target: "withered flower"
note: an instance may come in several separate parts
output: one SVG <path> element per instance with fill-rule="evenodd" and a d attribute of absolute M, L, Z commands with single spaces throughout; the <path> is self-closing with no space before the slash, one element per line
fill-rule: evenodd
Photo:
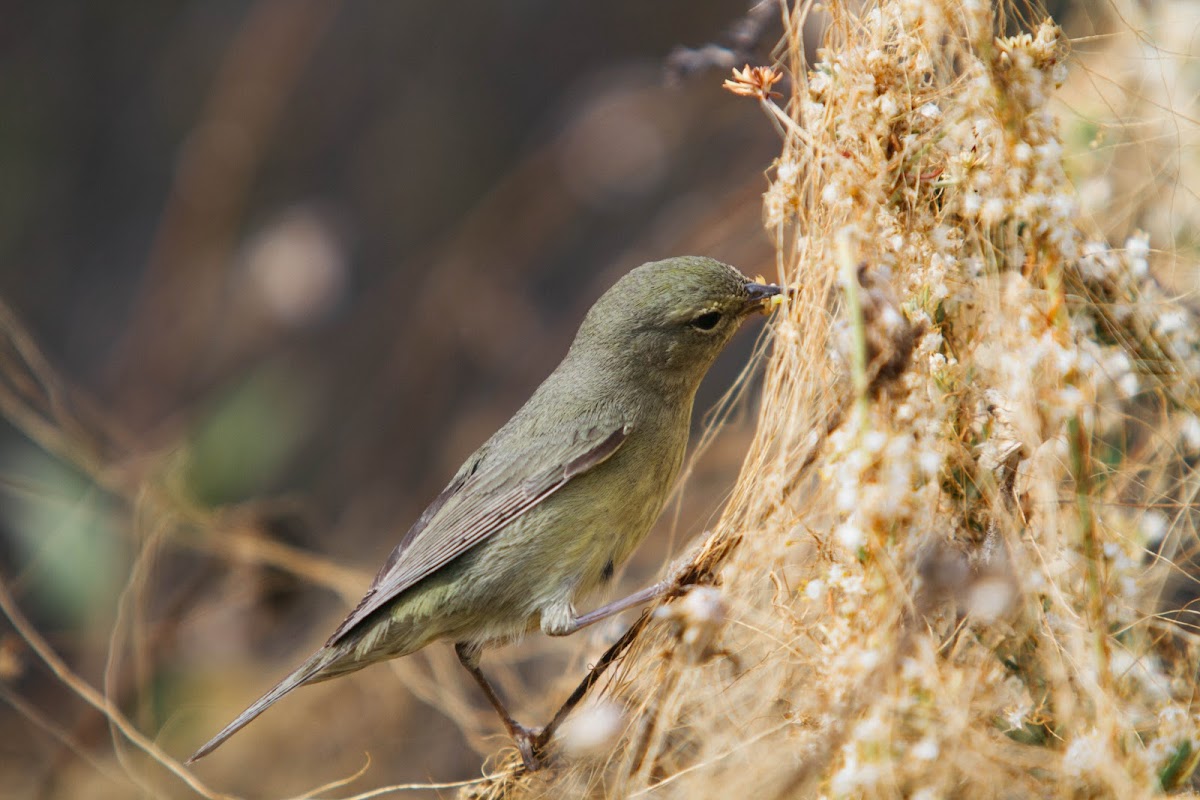
<path fill-rule="evenodd" d="M 782 73 L 770 66 L 760 66 L 752 67 L 746 63 L 742 71 L 733 68 L 733 79 L 728 79 L 722 84 L 724 88 L 738 95 L 754 97 L 764 100 L 780 96 L 778 92 L 771 92 L 771 87 L 782 79 Z"/>

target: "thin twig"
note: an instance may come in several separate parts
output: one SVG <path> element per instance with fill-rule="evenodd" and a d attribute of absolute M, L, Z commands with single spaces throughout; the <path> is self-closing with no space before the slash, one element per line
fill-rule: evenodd
<path fill-rule="evenodd" d="M 167 769 L 198 794 L 210 800 L 234 800 L 231 796 L 216 792 L 210 789 L 178 761 L 171 757 L 154 742 L 138 731 L 134 725 L 98 691 L 72 671 L 21 612 L 4 581 L 0 580 L 0 607 L 18 633 L 58 679 L 88 704 L 102 713 L 123 736 Z"/>
<path fill-rule="evenodd" d="M 647 625 L 651 617 L 651 611 L 647 608 L 620 638 L 609 647 L 568 698 L 560 707 L 554 716 L 537 737 L 534 744 L 535 753 L 542 751 L 552 738 L 556 730 L 571 712 L 584 698 L 588 692 L 603 675 L 605 671 L 623 655 L 625 651 L 640 635 Z"/>

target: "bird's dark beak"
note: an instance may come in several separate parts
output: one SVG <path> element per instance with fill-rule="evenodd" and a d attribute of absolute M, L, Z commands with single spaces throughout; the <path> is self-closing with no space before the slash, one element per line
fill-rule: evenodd
<path fill-rule="evenodd" d="M 780 303 L 773 298 L 780 297 L 783 291 L 779 285 L 754 282 L 749 282 L 744 286 L 749 296 L 742 308 L 742 314 L 748 314 L 756 312 L 769 313 Z"/>

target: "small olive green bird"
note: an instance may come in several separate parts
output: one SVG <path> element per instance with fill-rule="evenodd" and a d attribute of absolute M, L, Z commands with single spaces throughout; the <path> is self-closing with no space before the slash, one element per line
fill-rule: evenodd
<path fill-rule="evenodd" d="M 539 628 L 550 636 L 562 636 L 665 593 L 670 587 L 664 582 L 580 616 L 575 601 L 605 583 L 645 536 L 663 508 L 685 454 L 695 393 L 705 373 L 746 317 L 772 308 L 780 287 L 750 281 L 734 268 L 706 257 L 678 257 L 642 265 L 621 278 L 588 312 L 565 358 L 520 410 L 468 459 L 394 549 L 360 602 L 319 650 L 188 759 L 204 757 L 294 688 L 343 675 L 380 661 L 410 654 L 437 640 L 447 639 L 495 708 L 530 769 L 537 769 L 532 731 L 516 723 L 478 667 L 482 650 Z"/>

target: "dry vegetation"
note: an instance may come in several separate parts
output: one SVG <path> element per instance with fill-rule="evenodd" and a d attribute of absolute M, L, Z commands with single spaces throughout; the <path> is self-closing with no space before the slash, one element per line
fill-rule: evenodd
<path fill-rule="evenodd" d="M 1200 750 L 1193 615 L 1186 607 L 1197 574 L 1194 464 L 1200 456 L 1200 322 L 1183 290 L 1195 279 L 1200 203 L 1187 186 L 1199 167 L 1194 28 L 1186 3 L 1147 11 L 1113 5 L 1092 21 L 1096 34 L 1073 43 L 1039 12 L 970 0 L 881 0 L 860 8 L 788 6 L 776 69 L 739 71 L 729 88 L 760 103 L 784 140 L 764 198 L 764 222 L 777 250 L 778 278 L 796 291 L 772 328 L 757 434 L 725 513 L 691 558 L 685 595 L 635 623 L 597 663 L 588 697 L 556 731 L 549 769 L 528 775 L 508 749 L 486 764 L 487 778 L 424 788 L 478 800 L 533 797 L 1139 797 L 1190 789 Z M 142 539 L 112 629 L 104 675 L 143 675 L 154 666 L 125 656 L 149 651 L 142 596 L 164 537 L 252 563 L 272 564 L 353 600 L 365 576 L 259 537 L 238 514 L 193 511 L 160 476 L 109 465 L 121 439 L 97 414 L 66 407 L 49 367 L 13 319 L 5 318 L 3 406 L 10 419 L 45 448 L 84 468 L 106 491 L 131 500 Z M 112 723 L 116 760 L 82 749 L 39 710 L 2 686 L 5 700 L 119 792 L 220 797 L 121 714 L 114 685 L 89 686 L 21 614 L 10 588 L 0 583 L 0 604 L 28 648 L 67 686 Z M 455 720 L 478 746 L 480 728 L 462 693 L 398 666 L 410 689 Z M 816 64 L 805 60 L 802 31 L 818 12 L 827 31 Z M 345 786 L 327 786 L 305 797 L 350 796 Z"/>
<path fill-rule="evenodd" d="M 742 71 L 727 85 L 759 100 L 785 138 L 765 199 L 765 225 L 776 241 L 781 278 L 798 293 L 775 329 L 757 437 L 729 506 L 689 577 L 718 585 L 671 615 L 674 626 L 646 626 L 634 640 L 602 695 L 626 713 L 619 727 L 602 700 L 562 740 L 610 732 L 612 746 L 594 760 L 537 776 L 506 776 L 463 792 L 469 797 L 910 797 L 1146 796 L 1189 788 L 1200 749 L 1191 612 L 1159 615 L 1161 587 L 1187 585 L 1200 433 L 1200 331 L 1194 311 L 1155 278 L 1165 268 L 1185 276 L 1196 264 L 1182 246 L 1195 229 L 1196 199 L 1182 182 L 1195 165 L 1195 123 L 1171 104 L 1190 101 L 1186 83 L 1195 66 L 1166 45 L 1154 50 L 1152 23 L 1170 27 L 1172 8 L 1156 20 L 1107 16 L 1119 33 L 1088 38 L 1078 57 L 1055 22 L 978 2 L 896 2 L 832 8 L 818 64 L 805 64 L 800 34 L 809 6 L 789 8 L 781 61 L 792 95 L 777 106 L 768 71 Z M 1091 152 L 1068 154 L 1063 138 L 1091 126 Z M 1111 57 L 1138 48 L 1133 83 Z M 1054 105 L 1055 91 L 1074 76 L 1071 110 Z M 1103 76 L 1093 68 L 1096 53 L 1108 57 Z"/>

